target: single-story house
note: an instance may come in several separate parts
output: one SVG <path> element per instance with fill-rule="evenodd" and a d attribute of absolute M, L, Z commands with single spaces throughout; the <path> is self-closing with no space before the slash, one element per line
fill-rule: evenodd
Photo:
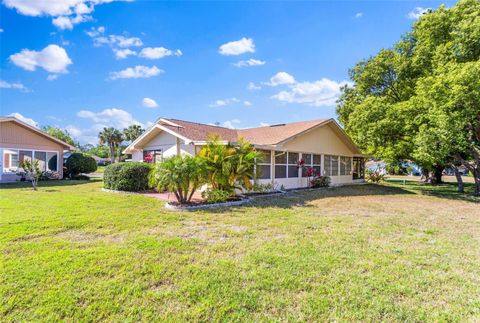
<path fill-rule="evenodd" d="M 41 130 L 13 117 L 0 117 L 0 183 L 9 182 L 14 182 L 21 178 L 17 175 L 20 163 L 26 160 L 33 161 L 37 160 L 39 165 L 40 169 L 57 174 L 56 178 L 63 178 L 63 155 L 65 150 L 75 150 L 76 148 L 52 136 Z"/>
<path fill-rule="evenodd" d="M 258 150 L 262 153 L 263 157 L 258 164 L 258 182 L 264 184 L 271 183 L 277 187 L 282 186 L 287 189 L 305 187 L 309 186 L 305 171 L 309 167 L 313 168 L 316 172 L 330 177 L 332 185 L 346 184 L 364 181 L 364 159 L 362 154 L 349 137 L 334 119 L 326 119 L 297 122 L 245 129 L 234 129 L 174 119 L 161 118 L 124 150 L 124 154 L 132 154 L 132 161 L 143 161 L 152 163 L 161 162 L 163 158 L 181 154 L 196 155 L 208 141 L 211 135 L 218 135 L 224 144 L 235 144 L 241 137 L 248 141 Z M 299 163 L 304 163 L 305 167 L 299 167 Z"/>

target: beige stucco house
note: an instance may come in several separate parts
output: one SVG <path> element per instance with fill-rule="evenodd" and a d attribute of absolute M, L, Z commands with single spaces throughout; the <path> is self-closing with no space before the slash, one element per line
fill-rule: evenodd
<path fill-rule="evenodd" d="M 263 153 L 263 158 L 258 164 L 258 182 L 263 184 L 270 183 L 277 187 L 282 186 L 287 189 L 305 187 L 309 186 L 305 171 L 309 167 L 314 168 L 317 173 L 330 176 L 332 185 L 347 184 L 364 181 L 364 160 L 360 151 L 334 119 L 328 119 L 314 120 L 246 129 L 233 129 L 181 120 L 161 118 L 125 149 L 124 153 L 131 154 L 133 161 L 160 162 L 163 158 L 180 154 L 196 155 L 207 142 L 211 135 L 218 135 L 225 144 L 235 144 L 241 136 Z M 299 161 L 303 161 L 306 167 L 298 168 Z"/>
<path fill-rule="evenodd" d="M 19 180 L 18 172 L 20 163 L 25 160 L 38 161 L 40 169 L 58 174 L 57 178 L 63 178 L 63 154 L 65 150 L 75 150 L 75 147 L 49 135 L 39 129 L 29 125 L 13 117 L 0 117 L 0 183 L 9 182 L 13 182 Z"/>

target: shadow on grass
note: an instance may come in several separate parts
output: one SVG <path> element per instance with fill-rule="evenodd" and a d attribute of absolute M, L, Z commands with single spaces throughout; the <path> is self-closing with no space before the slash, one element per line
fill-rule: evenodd
<path fill-rule="evenodd" d="M 93 178 L 89 180 L 53 180 L 41 181 L 38 183 L 38 187 L 40 190 L 44 188 L 55 187 L 60 187 L 73 186 L 87 184 L 101 181 L 101 179 Z M 16 189 L 23 188 L 27 189 L 32 187 L 31 182 L 26 181 L 24 182 L 4 183 L 0 184 L 0 190 L 12 189 Z M 51 192 L 60 191 L 55 189 L 47 189 L 46 192 Z"/>
<path fill-rule="evenodd" d="M 353 185 L 307 190 L 301 190 L 291 191 L 285 194 L 273 196 L 263 196 L 259 195 L 254 198 L 253 203 L 238 207 L 241 208 L 276 208 L 287 209 L 295 207 L 315 207 L 309 202 L 324 198 L 340 197 L 363 196 L 402 195 L 412 195 L 416 193 L 397 187 L 372 184 L 366 184 L 364 185 Z M 226 208 L 213 208 L 202 210 L 203 212 L 216 213 L 224 213 Z"/>
<path fill-rule="evenodd" d="M 460 200 L 469 202 L 480 203 L 480 197 L 476 197 L 473 195 L 474 189 L 474 184 L 470 183 L 464 183 L 464 187 L 465 193 L 461 193 L 457 192 L 457 187 L 456 183 L 445 183 L 437 185 L 433 185 L 417 181 L 406 181 L 404 185 L 401 180 L 388 180 L 386 183 L 387 187 L 391 187 L 402 188 L 408 190 L 416 191 L 424 195 L 432 196 L 444 199 Z"/>

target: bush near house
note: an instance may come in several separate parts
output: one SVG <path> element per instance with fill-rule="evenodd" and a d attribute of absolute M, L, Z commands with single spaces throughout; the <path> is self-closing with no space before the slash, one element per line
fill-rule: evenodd
<path fill-rule="evenodd" d="M 331 181 L 330 177 L 326 176 L 315 176 L 310 182 L 311 187 L 314 188 L 327 187 L 329 186 Z"/>
<path fill-rule="evenodd" d="M 105 168 L 104 175 L 104 188 L 123 191 L 144 191 L 151 187 L 149 184 L 149 174 L 152 169 L 151 165 L 141 162 L 130 162 L 126 163 L 118 163 L 109 165 Z"/>
<path fill-rule="evenodd" d="M 170 192 L 174 193 L 177 200 L 180 204 L 189 204 L 193 195 L 198 188 L 206 182 L 206 166 L 203 160 L 197 156 L 175 156 L 166 159 L 161 163 L 157 164 L 155 169 L 154 176 L 149 179 L 155 183 L 155 187 L 160 191 L 168 189 Z"/>
<path fill-rule="evenodd" d="M 72 153 L 68 158 L 65 165 L 66 169 L 66 173 L 65 175 L 71 178 L 74 178 L 80 174 L 85 173 L 91 173 L 97 171 L 97 164 L 94 158 L 85 154 L 81 153 Z"/>

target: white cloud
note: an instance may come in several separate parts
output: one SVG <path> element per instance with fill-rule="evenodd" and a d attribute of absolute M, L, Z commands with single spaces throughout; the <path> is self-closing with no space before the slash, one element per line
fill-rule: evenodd
<path fill-rule="evenodd" d="M 232 119 L 234 120 L 228 120 L 224 122 L 223 122 L 222 126 L 228 128 L 233 129 L 237 128 L 235 126 L 235 124 L 240 124 L 241 121 L 237 119 Z"/>
<path fill-rule="evenodd" d="M 426 13 L 430 10 L 432 10 L 429 8 L 417 7 L 412 10 L 412 11 L 407 14 L 407 18 L 415 20 L 420 18 L 422 15 Z"/>
<path fill-rule="evenodd" d="M 16 65 L 28 71 L 35 71 L 36 67 L 40 67 L 51 73 L 67 73 L 67 66 L 73 63 L 72 62 L 64 48 L 60 47 L 61 46 L 51 44 L 39 51 L 24 49 L 19 53 L 10 56 L 10 60 Z"/>
<path fill-rule="evenodd" d="M 58 74 L 50 74 L 47 76 L 47 80 L 50 81 L 56 80 L 58 78 Z"/>
<path fill-rule="evenodd" d="M 115 1 L 116 0 L 32 0 L 4 0 L 3 3 L 9 8 L 14 9 L 19 13 L 28 16 L 48 16 L 53 18 L 52 23 L 60 29 L 72 29 L 74 25 L 86 21 L 92 20 L 92 17 L 86 15 L 93 12 L 95 6 L 104 3 Z"/>
<path fill-rule="evenodd" d="M 291 75 L 285 72 L 279 72 L 270 78 L 270 82 L 264 83 L 264 84 L 275 87 L 275 86 L 287 84 L 293 84 L 296 82 L 294 77 Z"/>
<path fill-rule="evenodd" d="M 127 68 L 121 71 L 116 72 L 112 72 L 111 71 L 109 79 L 114 80 L 124 78 L 149 78 L 160 74 L 164 72 L 164 71 L 160 69 L 155 66 L 150 67 L 139 65 L 136 66 Z"/>
<path fill-rule="evenodd" d="M 247 38 L 243 37 L 243 38 L 237 41 L 235 41 L 229 42 L 224 44 L 219 47 L 219 53 L 223 55 L 239 55 L 244 53 L 251 52 L 251 53 L 255 52 L 255 45 L 252 38 Z"/>
<path fill-rule="evenodd" d="M 252 103 L 249 101 L 245 101 L 243 102 L 244 106 L 252 106 Z"/>
<path fill-rule="evenodd" d="M 78 117 L 92 120 L 95 123 L 99 124 L 103 127 L 104 126 L 110 126 L 123 129 L 133 124 L 137 124 L 142 125 L 138 121 L 134 119 L 132 115 L 128 112 L 124 110 L 116 108 L 109 108 L 99 112 L 95 112 L 87 110 L 82 110 L 77 113 Z"/>
<path fill-rule="evenodd" d="M 39 123 L 34 120 L 30 118 L 28 118 L 17 112 L 7 115 L 7 116 L 14 117 L 34 127 L 39 128 Z"/>
<path fill-rule="evenodd" d="M 233 103 L 238 103 L 240 100 L 234 97 L 230 98 L 217 100 L 208 106 L 212 107 L 221 107 L 229 105 Z"/>
<path fill-rule="evenodd" d="M 171 55 L 180 56 L 182 55 L 182 51 L 178 49 L 174 51 L 168 49 L 163 47 L 157 47 L 153 48 L 151 47 L 147 47 L 142 49 L 139 55 L 141 57 L 149 59 L 159 59 L 168 56 L 173 56 Z"/>
<path fill-rule="evenodd" d="M 355 18 L 359 18 L 363 17 L 363 12 L 359 12 L 355 14 Z"/>
<path fill-rule="evenodd" d="M 84 22 L 93 20 L 92 16 L 82 15 L 78 14 L 80 15 L 72 16 L 61 16 L 53 19 L 52 22 L 56 27 L 62 30 L 69 29 L 67 30 L 72 30 L 74 26 L 75 25 Z"/>
<path fill-rule="evenodd" d="M 266 127 L 271 125 L 269 123 L 261 122 L 260 123 L 260 127 Z"/>
<path fill-rule="evenodd" d="M 107 45 L 114 47 L 125 48 L 134 47 L 138 47 L 143 45 L 143 43 L 141 39 L 137 37 L 127 37 L 120 35 L 110 35 L 106 36 L 95 36 L 93 37 L 94 45 L 96 46 Z"/>
<path fill-rule="evenodd" d="M 143 106 L 149 108 L 157 108 L 158 106 L 157 102 L 154 100 L 150 98 L 143 98 L 142 103 Z"/>
<path fill-rule="evenodd" d="M 260 90 L 262 87 L 252 82 L 249 82 L 248 86 L 247 84 L 247 89 L 250 90 Z"/>
<path fill-rule="evenodd" d="M 263 65 L 267 62 L 255 59 L 250 59 L 248 60 L 242 60 L 234 64 L 234 66 L 238 67 L 242 67 L 257 66 Z"/>
<path fill-rule="evenodd" d="M 0 88 L 7 89 L 14 89 L 19 90 L 24 92 L 28 92 L 30 90 L 21 83 L 11 83 L 1 80 L 0 81 Z"/>
<path fill-rule="evenodd" d="M 2 28 L 0 28 L 0 33 L 3 33 L 4 31 L 4 29 Z"/>
<path fill-rule="evenodd" d="M 132 55 L 133 56 L 137 55 L 137 52 L 134 51 L 127 48 L 125 49 L 113 49 L 114 52 L 117 59 L 123 59 L 127 58 L 127 57 Z"/>
<path fill-rule="evenodd" d="M 339 83 L 325 78 L 314 82 L 303 82 L 290 85 L 290 91 L 282 91 L 271 97 L 284 102 L 306 104 L 314 106 L 333 106 L 341 93 L 341 87 L 350 83 L 344 81 Z"/>
<path fill-rule="evenodd" d="M 79 140 L 81 144 L 87 143 L 94 144 L 98 143 L 98 133 L 102 131 L 106 127 L 113 127 L 121 130 L 133 124 L 137 124 L 143 127 L 145 126 L 136 120 L 129 112 L 118 108 L 109 108 L 99 112 L 87 110 L 78 111 L 77 116 L 81 118 L 88 119 L 92 122 L 90 127 L 81 129 L 73 125 L 68 125 L 65 129 L 71 133 L 75 138 Z"/>

